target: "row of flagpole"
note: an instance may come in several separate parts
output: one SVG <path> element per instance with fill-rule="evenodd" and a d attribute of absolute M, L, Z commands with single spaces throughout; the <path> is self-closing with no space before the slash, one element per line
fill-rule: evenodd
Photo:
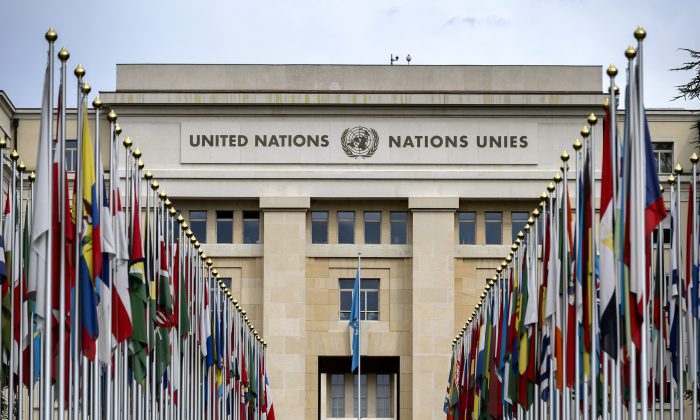
<path fill-rule="evenodd" d="M 7 141 L 0 138 L 0 177 L 7 186 L 1 190 L 0 202 L 5 202 L 0 239 L 0 276 L 2 291 L 0 383 L 3 391 L 2 415 L 33 419 L 204 419 L 275 420 L 266 369 L 266 344 L 222 280 L 200 243 L 150 171 L 145 171 L 140 151 L 126 136 L 122 172 L 119 167 L 121 129 L 113 109 L 106 113 L 110 137 L 100 140 L 101 99 L 94 98 L 95 130 L 88 123 L 88 96 L 91 90 L 81 65 L 74 70 L 77 81 L 77 159 L 71 176 L 65 163 L 67 62 L 70 56 L 65 47 L 59 51 L 60 78 L 57 110 L 53 108 L 54 45 L 58 34 L 51 28 L 45 36 L 49 46 L 43 93 L 40 130 L 35 172 L 28 173 L 17 152 L 6 153 Z M 102 163 L 107 155 L 108 171 Z M 105 154 L 101 145 L 109 145 Z"/>
<path fill-rule="evenodd" d="M 447 418 L 559 418 L 564 419 L 697 418 L 698 342 L 699 270 L 697 175 L 697 154 L 691 155 L 692 173 L 688 180 L 685 268 L 681 240 L 681 178 L 683 171 L 679 164 L 668 180 L 670 191 L 670 248 L 666 254 L 661 223 L 667 216 L 643 103 L 642 43 L 647 34 L 640 26 L 633 32 L 638 44 L 624 51 L 628 60 L 624 132 L 618 135 L 616 66 L 609 66 L 610 88 L 606 100 L 602 139 L 596 139 L 594 128 L 599 119 L 592 113 L 574 144 L 574 168 L 570 167 L 568 151 L 561 155 L 562 165 L 512 246 L 511 251 L 488 284 L 472 314 L 454 341 L 444 408 Z M 599 216 L 596 222 L 595 148 L 602 148 Z M 575 191 L 575 207 L 571 198 L 572 183 Z M 573 168 L 574 179 L 567 177 Z"/>

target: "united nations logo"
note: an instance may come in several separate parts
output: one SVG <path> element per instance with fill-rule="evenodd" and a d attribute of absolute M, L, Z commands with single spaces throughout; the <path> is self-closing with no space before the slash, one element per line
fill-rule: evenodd
<path fill-rule="evenodd" d="M 369 128 L 359 126 L 343 130 L 341 138 L 341 144 L 344 151 L 349 157 L 356 158 L 358 157 L 367 158 L 371 157 L 376 151 L 379 143 L 379 138 L 376 130 Z"/>

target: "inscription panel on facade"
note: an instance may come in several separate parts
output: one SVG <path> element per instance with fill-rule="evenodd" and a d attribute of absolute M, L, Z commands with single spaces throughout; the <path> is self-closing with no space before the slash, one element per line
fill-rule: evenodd
<path fill-rule="evenodd" d="M 538 122 L 531 119 L 507 118 L 358 118 L 321 117 L 317 118 L 295 117 L 263 118 L 249 117 L 237 118 L 206 118 L 183 121 L 180 125 L 180 141 L 181 163 L 218 163 L 353 164 L 538 164 Z"/>

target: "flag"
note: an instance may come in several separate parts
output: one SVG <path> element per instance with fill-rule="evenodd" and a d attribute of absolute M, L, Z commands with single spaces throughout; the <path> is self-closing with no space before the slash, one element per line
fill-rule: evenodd
<path fill-rule="evenodd" d="M 52 112 L 51 98 L 52 94 L 49 90 L 50 75 L 49 67 L 47 63 L 44 82 L 40 130 L 37 150 L 35 190 L 33 206 L 31 241 L 31 246 L 29 258 L 29 279 L 28 290 L 30 298 L 36 301 L 37 313 L 37 320 L 41 323 L 49 315 L 45 313 L 46 297 L 46 284 L 50 279 L 49 274 L 56 274 L 47 272 L 47 260 L 49 252 L 49 230 L 51 226 L 50 180 L 51 168 L 50 158 L 51 144 L 51 135 L 49 128 L 51 124 Z M 49 57 L 49 61 L 53 58 Z"/>
<path fill-rule="evenodd" d="M 603 128 L 603 149 L 601 190 L 599 246 L 598 247 L 600 257 L 600 305 L 602 309 L 600 321 L 601 349 L 607 353 L 613 360 L 617 359 L 619 344 L 618 331 L 619 323 L 615 292 L 617 279 L 615 268 L 614 235 L 614 209 L 613 196 L 614 184 L 617 178 L 613 171 L 615 139 L 611 135 L 612 114 L 611 110 L 607 108 Z"/>
<path fill-rule="evenodd" d="M 672 367 L 672 374 L 675 380 L 679 380 L 680 367 L 679 352 L 679 322 L 680 308 L 678 304 L 679 286 L 680 281 L 679 272 L 679 263 L 677 255 L 678 237 L 678 228 L 677 223 L 679 219 L 678 210 L 675 197 L 676 191 L 672 189 L 670 216 L 671 242 L 670 258 L 671 266 L 671 281 L 668 286 L 668 291 L 670 311 L 669 316 L 670 331 L 669 336 L 669 349 L 671 357 Z"/>
<path fill-rule="evenodd" d="M 114 189 L 113 206 L 113 216 L 116 225 L 115 240 L 114 276 L 113 281 L 114 292 L 112 294 L 112 333 L 115 343 L 118 344 L 131 337 L 132 333 L 132 316 L 131 301 L 129 289 L 129 256 L 128 241 L 126 235 L 126 226 L 124 210 L 121 205 L 121 199 L 119 189 Z"/>
<path fill-rule="evenodd" d="M 107 364 L 111 363 L 111 356 L 114 343 L 111 331 L 112 301 L 112 287 L 110 275 L 110 269 L 111 261 L 116 257 L 116 245 L 109 199 L 102 174 L 102 164 L 98 161 L 98 177 L 102 179 L 102 183 L 103 201 L 101 209 L 101 220 L 102 230 L 101 235 L 102 247 L 102 263 L 103 271 L 98 282 L 98 290 L 99 301 L 97 311 L 99 323 L 99 330 L 103 332 L 99 338 L 99 358 L 102 363 Z"/>
<path fill-rule="evenodd" d="M 82 157 L 81 168 L 83 201 L 82 218 L 82 225 L 80 243 L 79 288 L 80 310 L 80 328 L 82 339 L 82 350 L 88 360 L 93 361 L 95 357 L 95 345 L 99 333 L 97 317 L 97 297 L 95 292 L 97 270 L 101 267 L 101 253 L 99 257 L 99 268 L 97 263 L 98 259 L 95 253 L 99 251 L 99 228 L 95 229 L 99 224 L 99 209 L 97 205 L 95 170 L 93 160 L 93 150 L 87 115 L 87 106 L 83 105 L 83 133 L 81 153 Z"/>
<path fill-rule="evenodd" d="M 141 237 L 140 216 L 140 208 L 135 187 L 134 189 L 134 205 L 132 211 L 132 243 L 129 267 L 129 278 L 132 331 L 130 345 L 130 354 L 132 358 L 132 370 L 134 379 L 141 384 L 145 380 L 148 367 L 148 342 L 146 308 L 148 298 L 145 278 L 143 248 Z"/>
<path fill-rule="evenodd" d="M 173 309 L 169 279 L 169 274 L 166 249 L 162 236 L 159 241 L 160 245 L 160 269 L 158 275 L 158 282 L 156 294 L 156 334 L 155 338 L 156 356 L 156 382 L 160 383 L 171 361 L 170 348 L 170 329 L 172 326 L 172 321 Z"/>
<path fill-rule="evenodd" d="M 360 351 L 359 345 L 360 323 L 360 310 L 359 306 L 360 292 L 360 270 L 359 266 L 356 275 L 352 297 L 351 311 L 350 313 L 349 324 L 353 331 L 352 348 L 352 359 L 351 372 L 355 372 L 359 365 Z"/>
<path fill-rule="evenodd" d="M 204 278 L 203 296 L 203 307 L 202 314 L 200 317 L 200 330 L 203 338 L 201 341 L 201 353 L 205 360 L 207 369 L 214 364 L 213 353 L 213 347 L 211 327 L 211 309 L 209 303 L 209 288 L 208 284 L 209 278 Z"/>
<path fill-rule="evenodd" d="M 267 374 L 265 374 L 265 384 L 266 406 L 266 410 L 267 420 L 275 420 L 274 407 L 272 399 L 271 392 L 268 379 Z"/>

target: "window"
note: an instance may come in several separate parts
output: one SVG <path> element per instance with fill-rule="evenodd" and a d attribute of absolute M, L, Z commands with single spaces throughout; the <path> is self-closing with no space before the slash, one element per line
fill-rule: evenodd
<path fill-rule="evenodd" d="M 360 306 L 361 311 L 360 316 L 360 320 L 379 320 L 379 279 L 361 279 Z M 339 283 L 340 293 L 340 320 L 349 320 L 352 303 L 352 296 L 355 279 L 340 279 Z"/>
<path fill-rule="evenodd" d="M 233 211 L 229 210 L 224 211 L 217 211 L 216 214 L 217 218 L 216 225 L 217 243 L 225 243 L 229 244 L 233 243 Z"/>
<path fill-rule="evenodd" d="M 201 243 L 206 243 L 206 232 L 207 212 L 204 210 L 191 210 L 189 214 L 190 222 L 190 228 L 197 240 Z"/>
<path fill-rule="evenodd" d="M 391 244 L 407 244 L 407 229 L 408 212 L 395 211 L 390 213 Z"/>
<path fill-rule="evenodd" d="M 657 164 L 657 170 L 658 174 L 671 174 L 673 171 L 673 142 L 653 142 L 654 154 L 656 158 Z"/>
<path fill-rule="evenodd" d="M 74 140 L 65 139 L 65 147 L 64 162 L 66 171 L 75 172 L 77 165 L 77 140 L 73 139 Z M 54 154 L 55 152 L 56 143 L 52 142 L 53 148 Z"/>
<path fill-rule="evenodd" d="M 523 230 L 529 216 L 528 212 L 511 212 L 512 238 L 512 242 L 515 242 L 518 233 Z"/>
<path fill-rule="evenodd" d="M 328 211 L 311 211 L 311 226 L 312 244 L 328 244 Z"/>
<path fill-rule="evenodd" d="M 332 374 L 331 377 L 331 394 L 330 392 L 331 402 L 330 406 L 331 410 L 330 417 L 335 418 L 340 418 L 345 417 L 345 379 L 343 374 Z"/>
<path fill-rule="evenodd" d="M 361 375 L 360 390 L 361 388 L 361 417 L 367 417 L 367 375 Z M 354 374 L 353 399 L 353 407 L 354 417 L 358 417 L 358 409 L 357 405 L 358 401 L 358 397 L 357 393 L 358 389 L 358 376 Z"/>
<path fill-rule="evenodd" d="M 354 211 L 338 211 L 337 215 L 338 231 L 338 244 L 354 244 L 355 215 Z"/>
<path fill-rule="evenodd" d="M 381 212 L 377 211 L 365 211 L 364 214 L 364 240 L 365 244 L 381 244 Z"/>
<path fill-rule="evenodd" d="M 220 277 L 220 279 L 229 290 L 232 288 L 232 278 L 230 277 Z"/>
<path fill-rule="evenodd" d="M 459 212 L 459 244 L 464 245 L 471 245 L 475 244 L 476 228 L 476 212 Z"/>
<path fill-rule="evenodd" d="M 663 240 L 664 244 L 670 244 L 671 240 L 671 232 L 670 228 L 663 228 Z M 657 240 L 657 230 L 655 229 L 652 233 L 652 241 L 655 247 Z"/>
<path fill-rule="evenodd" d="M 485 241 L 487 245 L 496 244 L 502 244 L 502 212 L 485 212 Z"/>
<path fill-rule="evenodd" d="M 243 240 L 244 244 L 256 244 L 260 243 L 260 211 L 243 211 Z"/>
<path fill-rule="evenodd" d="M 383 418 L 381 417 L 387 418 L 391 417 L 391 398 L 390 375 L 386 374 L 377 374 L 376 379 L 376 417 Z"/>

